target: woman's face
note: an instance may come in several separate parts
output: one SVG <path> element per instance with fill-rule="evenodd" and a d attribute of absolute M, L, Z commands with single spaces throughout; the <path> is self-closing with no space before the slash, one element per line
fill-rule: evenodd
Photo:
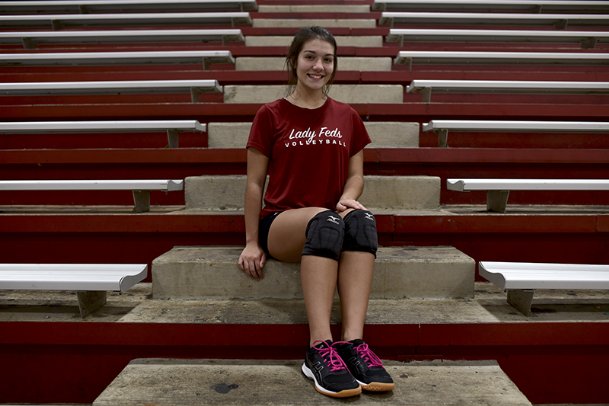
<path fill-rule="evenodd" d="M 321 90 L 328 82 L 332 76 L 334 69 L 334 47 L 329 43 L 318 38 L 305 42 L 298 56 L 296 71 L 299 85 L 304 86 L 312 90 Z"/>

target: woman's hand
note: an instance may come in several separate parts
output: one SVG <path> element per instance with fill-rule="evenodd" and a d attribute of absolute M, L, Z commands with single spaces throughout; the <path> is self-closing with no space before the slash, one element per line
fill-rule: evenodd
<path fill-rule="evenodd" d="M 351 209 L 368 210 L 363 205 L 356 200 L 352 199 L 342 199 L 337 203 L 336 208 L 337 212 L 340 213 L 346 210 Z"/>
<path fill-rule="evenodd" d="M 238 260 L 238 264 L 242 271 L 254 279 L 259 280 L 263 279 L 263 270 L 266 260 L 266 256 L 264 252 L 257 243 L 249 243 L 243 250 Z"/>

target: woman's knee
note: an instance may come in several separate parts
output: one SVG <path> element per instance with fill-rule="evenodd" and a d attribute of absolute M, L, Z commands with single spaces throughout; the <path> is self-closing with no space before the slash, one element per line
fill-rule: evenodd
<path fill-rule="evenodd" d="M 345 224 L 342 217 L 334 211 L 330 210 L 325 210 L 319 212 L 309 220 L 305 233 L 305 240 L 302 255 L 309 255 L 328 258 L 338 261 L 343 247 L 345 231 Z"/>
<path fill-rule="evenodd" d="M 353 210 L 344 217 L 345 228 L 343 248 L 343 251 L 352 251 L 367 252 L 371 253 L 375 256 L 378 249 L 378 236 L 375 218 L 373 214 L 367 210 Z"/>

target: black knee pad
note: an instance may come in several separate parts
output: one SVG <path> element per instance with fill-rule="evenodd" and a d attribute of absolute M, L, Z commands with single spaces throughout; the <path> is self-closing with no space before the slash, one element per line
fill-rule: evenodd
<path fill-rule="evenodd" d="M 345 227 L 343 219 L 335 211 L 327 210 L 316 214 L 309 222 L 305 233 L 306 239 L 302 255 L 313 255 L 338 260 L 340 255 L 343 244 Z"/>
<path fill-rule="evenodd" d="M 371 212 L 366 210 L 355 210 L 346 215 L 344 220 L 345 224 L 345 233 L 343 247 L 343 251 L 350 251 L 371 252 L 376 258 L 376 254 L 378 247 L 378 238 L 375 218 Z"/>

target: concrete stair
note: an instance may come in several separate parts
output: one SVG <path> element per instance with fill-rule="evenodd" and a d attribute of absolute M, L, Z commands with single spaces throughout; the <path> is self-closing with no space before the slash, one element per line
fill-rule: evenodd
<path fill-rule="evenodd" d="M 341 85 L 333 84 L 330 89 L 329 95 L 336 100 L 348 103 L 385 103 L 389 104 L 402 103 L 404 99 L 404 87 L 400 85 L 358 84 Z M 224 85 L 224 103 L 267 103 L 286 96 L 286 85 Z"/>
<path fill-rule="evenodd" d="M 207 298 L 244 300 L 273 299 L 282 299 L 289 300 L 302 298 L 299 275 L 299 264 L 291 264 L 270 260 L 265 267 L 264 280 L 254 281 L 238 269 L 237 262 L 242 247 L 202 247 L 176 247 L 154 260 L 152 264 L 152 280 L 153 298 L 158 299 L 172 299 Z M 451 247 L 381 247 L 377 254 L 371 299 L 431 298 L 465 298 L 472 297 L 474 293 L 475 261 L 461 252 Z"/>
<path fill-rule="evenodd" d="M 137 359 L 130 362 L 108 387 L 93 401 L 93 406 L 117 406 L 154 405 L 158 406 L 237 405 L 261 406 L 288 405 L 337 405 L 338 400 L 319 395 L 300 371 L 301 361 L 194 360 L 169 359 Z M 503 406 L 532 405 L 494 361 L 463 362 L 432 361 L 403 363 L 387 361 L 386 366 L 396 383 L 395 391 L 384 394 L 363 394 L 350 400 L 362 405 L 372 405 L 380 402 L 393 405 L 484 405 Z"/>
<path fill-rule="evenodd" d="M 366 148 L 411 148 L 419 146 L 419 123 L 415 122 L 365 122 L 366 128 L 373 142 Z M 207 124 L 208 144 L 208 148 L 244 148 L 248 138 L 251 126 L 251 122 L 211 122 Z"/>
<path fill-rule="evenodd" d="M 364 192 L 359 200 L 367 207 L 375 212 L 382 210 L 437 210 L 440 206 L 440 178 L 431 176 L 385 176 L 369 175 L 364 177 L 366 184 Z M 205 176 L 186 177 L 185 182 L 185 207 L 187 211 L 193 209 L 211 211 L 241 210 L 243 206 L 243 195 L 245 188 L 246 175 L 203 175 Z"/>
<path fill-rule="evenodd" d="M 382 71 L 386 72 L 391 71 L 393 62 L 390 57 L 349 57 L 345 56 L 339 58 L 339 71 Z M 285 57 L 238 57 L 235 61 L 235 70 L 240 71 L 285 71 Z"/>
<path fill-rule="evenodd" d="M 367 47 L 382 47 L 383 43 L 383 37 L 380 35 L 345 36 L 344 36 L 338 35 L 335 38 L 338 46 Z M 245 41 L 245 45 L 254 47 L 289 46 L 292 40 L 292 36 L 288 35 L 283 36 L 246 36 Z"/>

